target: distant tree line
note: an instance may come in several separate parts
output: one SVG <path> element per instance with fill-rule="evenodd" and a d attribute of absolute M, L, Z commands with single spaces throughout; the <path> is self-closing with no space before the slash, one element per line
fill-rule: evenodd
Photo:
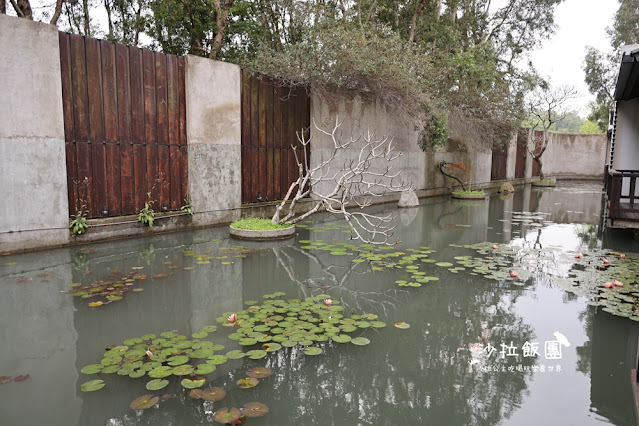
<path fill-rule="evenodd" d="M 282 77 L 287 85 L 310 87 L 318 94 L 328 96 L 336 90 L 352 90 L 379 100 L 409 120 L 421 134 L 420 144 L 424 150 L 443 143 L 452 131 L 458 138 L 487 147 L 507 143 L 526 115 L 524 98 L 540 81 L 531 63 L 526 61 L 527 54 L 554 32 L 554 8 L 564 0 L 314 0 L 62 0 L 33 9 L 29 0 L 0 0 L 0 12 L 5 13 L 9 7 L 17 16 L 45 21 L 67 31 L 175 54 L 192 54 L 236 63 L 252 71 Z M 96 19 L 105 15 L 106 24 L 101 27 Z"/>

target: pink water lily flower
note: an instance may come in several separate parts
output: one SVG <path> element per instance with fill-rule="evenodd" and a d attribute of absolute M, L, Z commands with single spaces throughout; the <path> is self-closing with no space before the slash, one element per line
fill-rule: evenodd
<path fill-rule="evenodd" d="M 330 307 L 331 306 L 333 302 L 332 303 L 332 299 L 326 299 L 325 298 L 324 303 L 327 307 Z"/>
<path fill-rule="evenodd" d="M 153 356 L 153 354 L 150 350 L 146 350 L 147 357 L 148 356 L 150 357 Z"/>
<path fill-rule="evenodd" d="M 227 318 L 227 319 L 229 323 L 235 323 L 237 320 L 237 315 L 234 313 Z"/>

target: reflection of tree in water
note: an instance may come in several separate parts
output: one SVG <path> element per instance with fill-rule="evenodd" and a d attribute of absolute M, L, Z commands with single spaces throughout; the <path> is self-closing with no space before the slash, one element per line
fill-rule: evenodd
<path fill-rule="evenodd" d="M 594 225 L 575 225 L 575 234 L 579 237 L 581 241 L 581 245 L 586 246 L 590 250 L 597 248 L 599 242 L 598 227 Z"/>
<path fill-rule="evenodd" d="M 507 418 L 522 403 L 528 372 L 480 372 L 477 365 L 470 367 L 471 349 L 489 343 L 500 351 L 500 343 L 515 345 L 520 356 L 515 360 L 499 358 L 499 351 L 486 360 L 486 366 L 532 365 L 535 358 L 521 358 L 521 347 L 524 342 L 533 340 L 532 330 L 513 309 L 519 293 L 506 293 L 488 286 L 482 277 L 460 277 L 447 271 L 439 274 L 445 284 L 431 290 L 419 289 L 414 291 L 362 289 L 360 281 L 371 281 L 371 275 L 363 264 L 346 263 L 340 260 L 329 261 L 294 247 L 276 249 L 276 260 L 292 281 L 297 282 L 305 295 L 316 292 L 308 285 L 320 281 L 330 284 L 330 295 L 340 299 L 348 312 L 353 308 L 357 314 L 362 310 L 378 314 L 390 326 L 379 331 L 368 329 L 361 334 L 371 339 L 371 345 L 362 348 L 349 344 L 324 344 L 326 354 L 316 357 L 305 356 L 297 349 L 280 351 L 268 360 L 268 366 L 276 372 L 259 392 L 266 398 L 274 392 L 279 400 L 272 403 L 281 424 L 326 424 L 339 420 L 344 424 L 404 424 L 426 423 L 441 424 L 495 424 Z M 306 256 L 322 276 L 297 278 L 295 270 L 287 259 L 294 258 L 291 249 L 298 256 Z M 410 322 L 413 326 L 407 331 L 394 329 L 392 323 L 400 320 Z"/>

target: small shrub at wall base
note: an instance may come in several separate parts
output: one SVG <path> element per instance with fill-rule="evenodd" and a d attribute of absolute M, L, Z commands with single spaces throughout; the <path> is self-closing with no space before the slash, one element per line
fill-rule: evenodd
<path fill-rule="evenodd" d="M 253 230 L 258 230 L 262 231 L 267 230 L 272 230 L 285 229 L 290 227 L 294 225 L 288 223 L 278 224 L 273 224 L 271 220 L 267 219 L 249 217 L 245 217 L 241 219 L 230 224 L 235 228 Z"/>
<path fill-rule="evenodd" d="M 86 214 L 83 209 L 79 209 L 74 217 L 72 214 L 72 218 L 73 218 L 70 222 L 69 227 L 74 235 L 80 235 L 86 232 L 88 228 Z"/>
<path fill-rule="evenodd" d="M 184 200 L 185 204 L 182 206 L 181 207 L 181 212 L 186 213 L 187 213 L 191 216 L 193 216 L 194 213 L 190 204 L 190 200 L 188 196 L 187 194 L 187 196 Z"/>
<path fill-rule="evenodd" d="M 556 183 L 556 179 L 554 178 L 550 178 L 546 179 L 540 179 L 534 180 L 534 182 L 543 183 Z"/>
<path fill-rule="evenodd" d="M 456 189 L 458 190 L 454 190 L 453 193 L 461 195 L 482 195 L 484 194 L 484 190 L 483 189 L 477 190 L 466 190 Z"/>
<path fill-rule="evenodd" d="M 153 225 L 155 212 L 150 208 L 149 202 L 145 202 L 145 207 L 139 212 L 138 219 L 139 222 L 150 227 L 154 226 Z"/>

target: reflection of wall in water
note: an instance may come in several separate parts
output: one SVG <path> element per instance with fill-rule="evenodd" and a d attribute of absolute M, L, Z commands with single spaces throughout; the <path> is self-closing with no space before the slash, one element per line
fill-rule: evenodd
<path fill-rule="evenodd" d="M 635 406 L 631 383 L 631 369 L 636 368 L 637 353 L 639 330 L 639 324 L 628 319 L 614 316 L 598 308 L 593 317 L 592 334 L 591 377 L 591 406 L 596 409 L 597 413 L 609 419 L 615 424 L 635 424 Z"/>
<path fill-rule="evenodd" d="M 601 190 L 601 186 L 589 186 L 587 192 L 579 189 L 571 189 L 559 187 L 551 191 L 533 190 L 531 196 L 534 204 L 538 204 L 538 211 L 551 213 L 549 219 L 557 223 L 578 223 L 598 225 L 601 213 L 601 196 L 596 193 L 597 190 Z"/>
<path fill-rule="evenodd" d="M 0 277 L 0 316 L 3 325 L 0 330 L 0 375 L 16 376 L 29 374 L 31 378 L 19 383 L 11 382 L 0 386 L 0 423 L 8 425 L 76 425 L 81 401 L 76 395 L 76 382 L 80 375 L 76 368 L 76 346 L 77 335 L 73 326 L 73 302 L 71 296 L 61 293 L 71 281 L 71 270 L 68 250 L 57 250 L 41 254 L 25 254 L 14 268 L 16 273 Z M 38 257 L 38 270 L 28 270 L 23 266 L 29 264 L 29 256 Z M 15 284 L 20 276 L 30 280 L 27 285 Z M 37 409 L 33 407 L 35 401 Z"/>

